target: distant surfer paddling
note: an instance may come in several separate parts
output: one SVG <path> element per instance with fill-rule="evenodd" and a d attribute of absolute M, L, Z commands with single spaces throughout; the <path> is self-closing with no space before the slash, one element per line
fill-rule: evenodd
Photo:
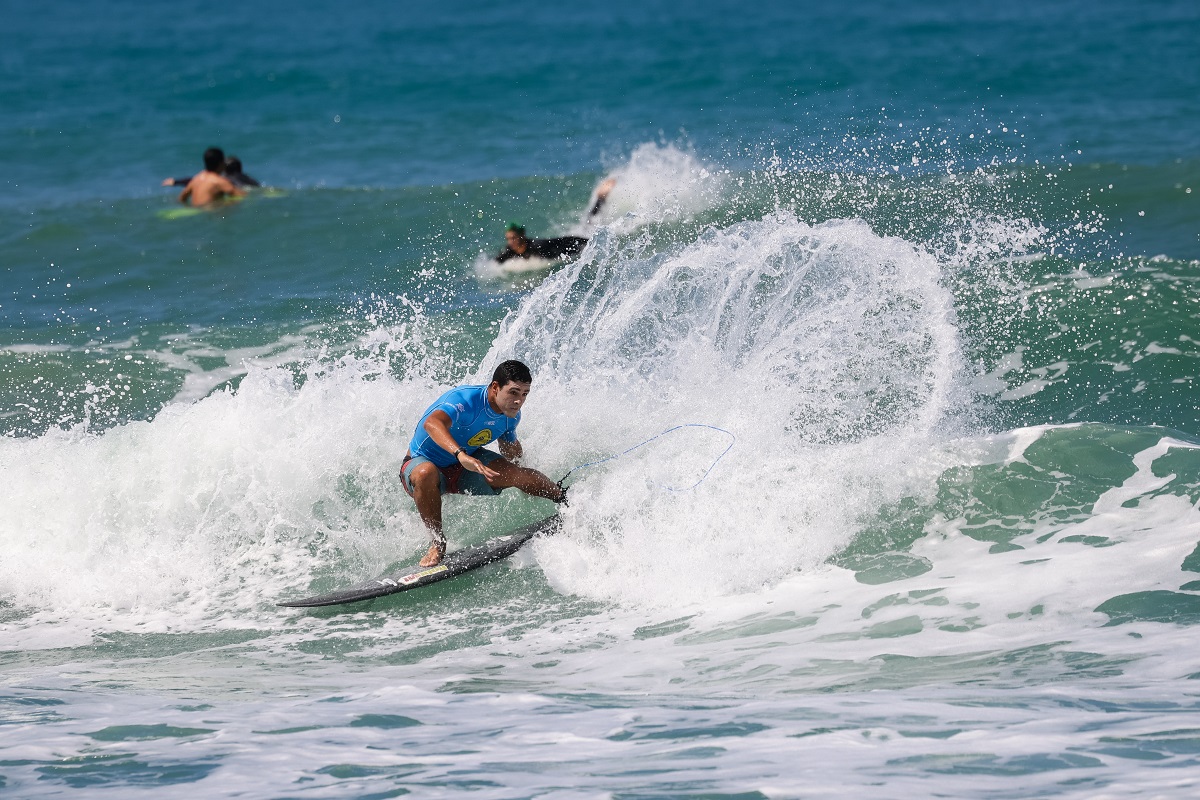
<path fill-rule="evenodd" d="M 223 151 L 218 148 L 210 148 L 203 154 L 204 170 L 191 178 L 179 196 L 179 202 L 186 204 L 190 201 L 192 206 L 197 207 L 209 206 L 224 200 L 244 196 L 244 192 L 222 173 L 226 166 L 226 160 Z"/>
<path fill-rule="evenodd" d="M 495 495 L 505 488 L 514 487 L 528 494 L 560 502 L 565 502 L 566 490 L 538 471 L 516 465 L 524 453 L 515 432 L 521 416 L 520 411 L 531 389 L 532 377 L 528 367 L 520 361 L 508 360 L 496 367 L 490 384 L 461 386 L 445 393 L 424 412 L 417 425 L 401 470 L 402 482 L 406 491 L 413 497 L 422 520 L 430 532 L 432 544 L 419 566 L 428 567 L 437 565 L 445 555 L 446 543 L 442 528 L 442 494 Z M 497 454 L 482 447 L 494 440 L 501 451 Z"/>
<path fill-rule="evenodd" d="M 231 155 L 224 158 L 224 163 L 220 173 L 239 189 L 258 188 L 263 184 L 245 173 L 241 160 L 237 156 Z M 181 177 L 167 178 L 162 181 L 162 186 L 187 186 L 195 176 Z M 219 148 L 210 148 L 216 152 L 221 152 Z"/>
<path fill-rule="evenodd" d="M 589 240 L 585 237 L 567 236 L 540 239 L 528 237 L 524 226 L 511 221 L 505 228 L 506 248 L 495 257 L 495 261 L 502 263 L 515 258 L 529 259 L 533 257 L 553 261 L 578 255 L 584 248 Z M 588 214 L 589 219 L 595 216 L 601 210 L 616 182 L 612 177 L 599 184 L 596 190 L 596 198 Z"/>

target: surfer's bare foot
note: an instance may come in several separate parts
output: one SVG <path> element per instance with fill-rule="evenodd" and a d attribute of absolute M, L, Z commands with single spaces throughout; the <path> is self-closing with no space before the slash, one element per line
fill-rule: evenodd
<path fill-rule="evenodd" d="M 430 567 L 435 566 L 440 562 L 444 555 L 445 551 L 445 544 L 432 544 L 426 554 L 419 562 L 419 567 Z"/>
<path fill-rule="evenodd" d="M 601 200 L 606 198 L 616 184 L 616 178 L 608 178 L 597 187 L 597 199 Z"/>

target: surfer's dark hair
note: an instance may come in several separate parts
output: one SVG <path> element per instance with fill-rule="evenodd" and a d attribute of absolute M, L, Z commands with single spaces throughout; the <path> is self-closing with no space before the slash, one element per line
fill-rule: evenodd
<path fill-rule="evenodd" d="M 532 376 L 528 367 L 522 362 L 515 360 L 508 360 L 501 363 L 495 370 L 491 380 L 502 388 L 507 384 L 511 382 L 532 383 Z"/>
<path fill-rule="evenodd" d="M 222 172 L 225 162 L 225 156 L 221 148 L 211 147 L 204 152 L 203 159 L 205 169 L 214 172 Z"/>

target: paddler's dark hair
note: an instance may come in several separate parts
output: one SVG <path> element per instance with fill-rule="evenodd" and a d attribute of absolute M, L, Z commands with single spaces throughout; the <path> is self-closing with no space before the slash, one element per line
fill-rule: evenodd
<path fill-rule="evenodd" d="M 225 162 L 225 156 L 221 148 L 211 147 L 204 152 L 203 159 L 205 169 L 214 172 L 222 172 Z"/>
<path fill-rule="evenodd" d="M 522 362 L 515 360 L 508 360 L 501 363 L 495 370 L 492 377 L 492 382 L 499 384 L 500 389 L 510 382 L 532 383 L 532 376 L 528 367 Z"/>

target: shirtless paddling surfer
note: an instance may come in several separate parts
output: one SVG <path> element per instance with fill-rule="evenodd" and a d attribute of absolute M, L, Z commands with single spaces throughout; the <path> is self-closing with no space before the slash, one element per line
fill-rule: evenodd
<path fill-rule="evenodd" d="M 186 204 L 190 200 L 193 207 L 208 206 L 226 199 L 245 196 L 243 192 L 221 173 L 225 166 L 225 156 L 219 148 L 210 148 L 204 152 L 204 170 L 192 177 L 179 197 L 179 202 Z"/>

